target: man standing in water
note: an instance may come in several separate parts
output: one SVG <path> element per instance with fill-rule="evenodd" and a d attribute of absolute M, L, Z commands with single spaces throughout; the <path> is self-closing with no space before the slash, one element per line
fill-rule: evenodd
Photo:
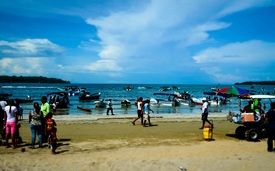
<path fill-rule="evenodd" d="M 107 104 L 108 105 L 107 108 L 107 115 L 109 115 L 109 111 L 111 111 L 111 114 L 114 115 L 113 112 L 112 104 L 112 100 L 110 98 Z"/>
<path fill-rule="evenodd" d="M 212 129 L 213 128 L 213 124 L 208 120 L 208 105 L 209 107 L 208 100 L 205 98 L 203 98 L 202 101 L 203 102 L 202 109 L 202 119 L 201 117 L 202 121 L 202 127 L 198 129 L 203 129 L 206 121 L 207 122 L 211 125 Z"/>

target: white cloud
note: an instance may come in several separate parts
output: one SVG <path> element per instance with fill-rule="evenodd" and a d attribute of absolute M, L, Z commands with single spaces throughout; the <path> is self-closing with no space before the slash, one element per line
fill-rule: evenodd
<path fill-rule="evenodd" d="M 264 4 L 267 1 L 245 1 L 245 4 L 237 0 L 226 2 L 216 0 L 204 1 L 197 0 L 191 1 L 180 1 L 176 0 L 172 1 L 166 1 L 152 0 L 147 4 L 146 8 L 120 12 L 112 13 L 109 16 L 97 18 L 88 18 L 86 22 L 96 27 L 99 39 L 101 40 L 101 51 L 98 53 L 100 58 L 99 60 L 115 60 L 114 63 L 124 70 L 130 65 L 135 70 L 141 67 L 149 68 L 151 64 L 146 62 L 142 64 L 136 62 L 136 59 L 141 58 L 154 58 L 158 61 L 158 57 L 166 58 L 165 62 L 174 65 L 169 54 L 173 49 L 173 58 L 182 58 L 182 54 L 185 49 L 190 46 L 200 44 L 210 39 L 208 32 L 228 28 L 231 24 L 219 21 L 219 18 L 238 11 Z M 95 61 L 96 66 L 103 65 L 106 63 Z M 154 66 L 158 70 L 162 70 L 165 66 Z M 99 67 L 94 67 L 99 69 L 106 67 L 103 66 Z M 128 61 L 130 63 L 125 63 L 124 61 Z"/>
<path fill-rule="evenodd" d="M 109 71 L 113 72 L 117 72 L 122 70 L 123 69 L 119 66 L 117 64 L 114 60 L 99 60 L 94 63 L 86 65 L 84 68 L 85 69 L 89 71 L 104 72 L 109 72 Z"/>
<path fill-rule="evenodd" d="M 253 80 L 261 75 L 264 77 L 272 77 L 274 70 L 265 71 L 267 66 L 271 66 L 275 64 L 275 43 L 264 42 L 257 40 L 251 40 L 251 41 L 232 43 L 220 47 L 214 48 L 209 48 L 200 52 L 193 57 L 194 61 L 200 66 L 202 70 L 213 77 L 216 81 L 225 82 L 233 82 L 245 80 Z"/>
<path fill-rule="evenodd" d="M 50 55 L 63 52 L 62 51 L 62 48 L 59 46 L 53 43 L 47 39 L 25 39 L 23 40 L 12 42 L 1 40 L 0 43 L 0 53 L 5 55 L 8 56 L 37 56 L 42 54 L 45 55 L 49 54 Z"/>
<path fill-rule="evenodd" d="M 253 41 L 242 42 L 232 43 L 216 48 L 209 48 L 199 53 L 193 57 L 196 63 L 200 63 L 227 64 L 234 64 L 232 63 L 247 65 L 247 64 L 252 65 L 258 65 L 258 63 L 263 63 L 270 62 L 275 60 L 275 53 L 274 49 L 275 47 L 275 43 L 270 43 L 257 40 L 251 40 Z"/>
<path fill-rule="evenodd" d="M 259 7 L 267 5 L 271 5 L 275 3 L 269 0 L 243 0 L 241 1 L 229 1 L 227 2 L 227 6 L 221 11 L 220 12 L 218 16 L 220 17 L 236 12 L 244 10 L 250 8 L 255 7 Z"/>
<path fill-rule="evenodd" d="M 1 70 L 0 73 L 6 75 L 20 74 L 23 75 L 42 75 L 46 74 L 49 70 L 49 67 L 50 65 L 52 70 L 54 67 L 54 58 L 32 57 L 11 58 L 9 58 L 7 57 L 5 58 L 0 59 L 0 66 Z"/>

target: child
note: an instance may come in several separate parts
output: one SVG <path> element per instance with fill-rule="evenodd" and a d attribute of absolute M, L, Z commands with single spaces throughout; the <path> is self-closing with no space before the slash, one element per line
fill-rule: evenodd
<path fill-rule="evenodd" d="M 146 100 L 144 101 L 143 110 L 144 111 L 143 118 L 143 126 L 145 127 L 146 126 L 146 122 L 148 122 L 149 126 L 151 126 L 150 117 L 149 115 L 150 111 L 154 113 L 154 112 L 150 107 L 150 100 Z"/>
<path fill-rule="evenodd" d="M 57 147 L 57 140 L 56 131 L 57 133 L 56 123 L 54 119 L 52 119 L 53 114 L 51 113 L 53 112 L 50 112 L 47 117 L 46 122 L 46 134 L 48 138 L 48 142 L 49 146 L 51 149 L 53 154 L 56 154 L 56 151 L 55 151 Z"/>

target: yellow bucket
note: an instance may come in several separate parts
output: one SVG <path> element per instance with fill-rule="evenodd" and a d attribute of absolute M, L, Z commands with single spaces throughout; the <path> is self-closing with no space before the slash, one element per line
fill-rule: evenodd
<path fill-rule="evenodd" d="M 203 132 L 203 138 L 206 140 L 212 140 L 213 136 L 213 128 L 209 125 L 205 126 L 204 125 Z"/>

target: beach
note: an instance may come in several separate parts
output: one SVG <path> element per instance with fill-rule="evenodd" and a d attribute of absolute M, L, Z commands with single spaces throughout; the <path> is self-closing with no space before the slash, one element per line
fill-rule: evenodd
<path fill-rule="evenodd" d="M 4 146 L 0 146 L 0 170 L 103 170 L 115 170 L 119 171 L 140 170 L 148 171 L 157 170 L 185 170 L 198 171 L 202 170 L 206 171 L 221 170 L 256 170 L 274 170 L 275 166 L 275 153 L 268 153 L 266 149 L 266 140 L 264 139 L 257 142 L 251 142 L 244 140 L 240 140 L 234 137 L 235 130 L 238 125 L 228 122 L 225 117 L 209 117 L 214 123 L 214 131 L 213 140 L 207 141 L 203 140 L 202 130 L 198 129 L 201 125 L 200 117 L 187 118 L 181 117 L 156 117 L 152 118 L 153 127 L 145 127 L 141 126 L 139 120 L 135 126 L 131 124 L 133 117 L 118 117 L 114 116 L 99 118 L 92 118 L 86 117 L 75 119 L 55 116 L 58 130 L 57 134 L 59 139 L 58 144 L 57 154 L 53 155 L 47 147 L 32 149 L 29 148 L 30 138 L 31 134 L 26 120 L 21 122 L 20 133 L 23 139 L 24 143 L 16 149 L 8 148 Z"/>

